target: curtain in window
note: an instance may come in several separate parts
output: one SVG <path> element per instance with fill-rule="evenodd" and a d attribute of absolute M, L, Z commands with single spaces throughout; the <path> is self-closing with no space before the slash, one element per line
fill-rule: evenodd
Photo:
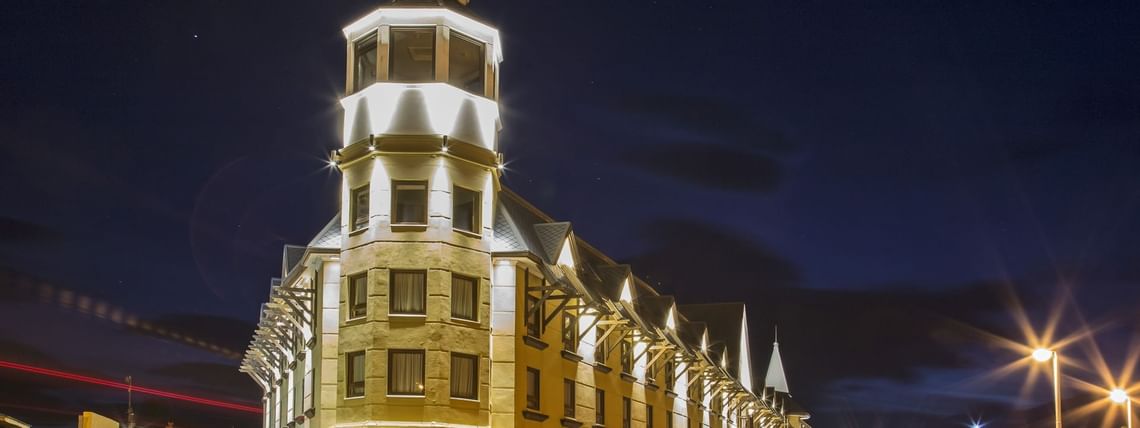
<path fill-rule="evenodd" d="M 426 208 L 427 200 L 427 186 L 423 183 L 397 183 L 395 186 L 396 190 L 395 215 L 395 223 L 402 224 L 422 224 L 427 222 Z"/>
<path fill-rule="evenodd" d="M 452 276 L 452 316 L 458 318 L 469 320 L 476 320 L 476 298 L 475 294 L 476 290 L 475 282 L 473 279 L 460 276 Z"/>
<path fill-rule="evenodd" d="M 362 229 L 368 226 L 369 218 L 369 186 L 354 190 L 352 205 L 352 214 L 353 230 L 357 230 Z"/>
<path fill-rule="evenodd" d="M 417 351 L 391 351 L 390 372 L 390 393 L 394 394 L 417 395 L 423 395 L 424 357 L 424 353 Z"/>
<path fill-rule="evenodd" d="M 417 314 L 425 314 L 424 307 L 426 272 L 393 272 L 393 278 L 391 302 L 392 313 Z"/>
<path fill-rule="evenodd" d="M 564 379 L 564 416 L 571 418 L 575 418 L 575 404 L 576 400 L 575 395 L 575 381 L 568 379 Z"/>
<path fill-rule="evenodd" d="M 477 386 L 476 376 L 477 370 L 477 357 L 462 355 L 452 355 L 451 362 L 451 395 L 454 397 L 475 399 L 477 396 L 476 390 Z"/>
<path fill-rule="evenodd" d="M 364 367 L 365 361 L 363 353 L 355 353 L 349 355 L 349 379 L 348 396 L 360 396 L 364 395 Z"/>
<path fill-rule="evenodd" d="M 351 285 L 351 291 L 352 299 L 350 303 L 350 318 L 355 318 L 365 316 L 367 311 L 367 275 L 360 275 L 362 276 L 353 277 Z"/>

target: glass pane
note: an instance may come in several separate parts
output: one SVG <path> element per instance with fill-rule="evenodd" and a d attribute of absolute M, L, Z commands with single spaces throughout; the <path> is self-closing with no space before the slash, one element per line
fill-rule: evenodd
<path fill-rule="evenodd" d="M 452 363 L 451 374 L 451 394 L 453 397 L 473 399 L 477 397 L 477 376 L 476 372 L 477 366 L 477 357 L 457 354 L 453 354 L 451 362 Z"/>
<path fill-rule="evenodd" d="M 392 276 L 390 306 L 391 312 L 397 314 L 425 314 L 424 308 L 426 273 L 421 271 L 393 271 Z"/>
<path fill-rule="evenodd" d="M 450 31 L 448 83 L 480 96 L 484 96 L 484 70 L 485 64 L 484 45 L 454 31 Z"/>
<path fill-rule="evenodd" d="M 595 420 L 596 420 L 595 424 L 600 425 L 604 425 L 605 421 L 605 394 L 603 389 L 597 389 L 596 392 L 595 410 L 596 410 Z"/>
<path fill-rule="evenodd" d="M 435 27 L 426 27 L 424 28 L 392 28 L 391 33 L 390 80 L 397 82 L 426 82 L 434 80 L 434 61 Z"/>
<path fill-rule="evenodd" d="M 527 408 L 535 410 L 539 410 L 539 374 L 538 370 L 531 368 L 527 368 L 527 397 L 526 395 L 527 402 Z"/>
<path fill-rule="evenodd" d="M 364 275 L 353 277 L 351 286 L 350 317 L 355 318 L 366 316 L 367 306 L 367 277 Z"/>
<path fill-rule="evenodd" d="M 564 382 L 564 416 L 571 418 L 575 417 L 575 384 L 573 380 L 565 379 Z"/>
<path fill-rule="evenodd" d="M 377 59 L 377 39 L 375 33 L 357 42 L 355 46 L 354 71 L 354 81 L 353 90 L 358 91 L 366 87 L 376 81 Z"/>
<path fill-rule="evenodd" d="M 478 210 L 478 193 L 470 190 L 456 187 L 453 193 L 453 228 L 475 233 L 478 233 L 478 222 L 477 218 Z"/>
<path fill-rule="evenodd" d="M 369 216 L 369 188 L 366 186 L 359 189 L 353 190 L 351 216 L 352 214 L 352 230 L 358 230 L 368 226 Z"/>
<path fill-rule="evenodd" d="M 348 366 L 349 373 L 346 375 L 349 379 L 348 396 L 362 396 L 364 393 L 364 354 L 360 352 L 349 354 L 350 362 Z"/>
<path fill-rule="evenodd" d="M 395 190 L 395 218 L 394 223 L 399 224 L 427 224 L 427 187 L 426 183 L 404 182 L 396 182 L 394 186 Z"/>
<path fill-rule="evenodd" d="M 423 365 L 424 355 L 422 351 L 390 351 L 391 358 L 389 370 L 389 393 L 404 395 L 422 395 L 424 390 L 423 379 L 424 369 Z"/>
<path fill-rule="evenodd" d="M 452 316 L 456 318 L 471 320 L 476 320 L 477 303 L 475 282 L 473 279 L 455 275 L 452 276 Z"/>

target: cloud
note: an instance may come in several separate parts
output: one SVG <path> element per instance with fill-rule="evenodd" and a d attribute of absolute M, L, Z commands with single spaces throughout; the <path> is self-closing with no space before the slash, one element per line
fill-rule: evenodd
<path fill-rule="evenodd" d="M 153 328 L 146 330 L 136 328 L 137 331 L 163 338 L 169 338 L 173 333 L 177 333 L 185 341 L 201 340 L 210 345 L 220 346 L 225 355 L 240 354 L 246 347 L 255 328 L 254 324 L 238 319 L 218 316 L 191 314 L 168 314 L 150 320 Z M 160 327 L 166 334 L 159 333 Z"/>
<path fill-rule="evenodd" d="M 199 390 L 208 392 L 211 397 L 225 396 L 233 400 L 249 401 L 251 397 L 257 397 L 261 395 L 260 389 L 256 385 L 247 375 L 238 371 L 238 366 L 203 362 L 188 362 L 168 365 L 149 370 L 149 373 L 168 377 L 182 381 Z"/>
<path fill-rule="evenodd" d="M 769 156 L 732 147 L 704 144 L 665 144 L 667 145 L 649 146 L 628 150 L 621 155 L 621 160 L 652 173 L 703 187 L 721 190 L 763 192 L 772 191 L 780 184 L 782 176 L 782 167 L 776 159 Z"/>
<path fill-rule="evenodd" d="M 746 106 L 721 98 L 707 96 L 649 93 L 626 93 L 606 101 L 621 117 L 641 119 L 641 123 L 654 128 L 669 128 L 682 133 L 702 136 L 709 141 L 736 146 L 743 149 L 758 150 L 776 154 L 785 154 L 793 151 L 798 147 L 782 132 L 764 125 L 761 117 Z"/>
<path fill-rule="evenodd" d="M 971 366 L 971 357 L 963 352 L 977 339 L 960 322 L 992 330 L 986 319 L 1002 309 L 999 283 L 979 282 L 950 287 L 913 284 L 824 289 L 803 287 L 795 264 L 777 252 L 733 230 L 689 220 L 663 220 L 648 224 L 643 230 L 651 247 L 629 261 L 635 271 L 663 293 L 676 295 L 681 302 L 694 303 L 744 301 L 749 307 L 753 361 L 757 379 L 762 379 L 771 351 L 772 327 L 779 324 L 781 349 L 792 390 L 809 408 L 827 401 L 830 386 L 838 386 L 843 381 L 873 379 L 907 383 L 919 382 L 927 369 L 953 369 Z"/>
<path fill-rule="evenodd" d="M 9 217 L 4 216 L 0 216 L 0 243 L 11 243 L 22 244 L 54 241 L 60 239 L 60 234 L 55 230 L 43 225 Z"/>

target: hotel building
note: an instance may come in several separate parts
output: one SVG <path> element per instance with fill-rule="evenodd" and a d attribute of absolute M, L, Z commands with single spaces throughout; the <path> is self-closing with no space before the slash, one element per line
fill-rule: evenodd
<path fill-rule="evenodd" d="M 271 280 L 269 297 L 241 367 L 264 389 L 264 428 L 403 427 L 806 427 L 809 415 L 790 400 L 778 352 L 773 354 L 764 384 L 754 382 L 747 310 L 741 303 L 687 305 L 660 294 L 635 274 L 636 266 L 620 265 L 576 235 L 570 223 L 553 219 L 500 184 L 502 158 L 498 151 L 501 42 L 498 31 L 471 14 L 464 4 L 441 0 L 395 0 L 347 26 L 346 96 L 340 101 L 344 112 L 343 146 L 333 154 L 332 164 L 343 173 L 341 212 L 305 246 L 285 246 L 280 278 Z"/>

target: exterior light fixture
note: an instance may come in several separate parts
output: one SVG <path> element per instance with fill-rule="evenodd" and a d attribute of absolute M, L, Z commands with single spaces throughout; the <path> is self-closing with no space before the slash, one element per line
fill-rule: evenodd
<path fill-rule="evenodd" d="M 1126 402 L 1129 398 L 1126 391 L 1120 388 L 1116 388 L 1111 390 L 1109 394 L 1109 398 L 1114 402 L 1120 404 Z"/>
<path fill-rule="evenodd" d="M 1053 357 L 1053 351 L 1043 348 L 1038 348 L 1032 352 L 1032 358 L 1039 362 L 1045 362 L 1049 360 Z"/>

